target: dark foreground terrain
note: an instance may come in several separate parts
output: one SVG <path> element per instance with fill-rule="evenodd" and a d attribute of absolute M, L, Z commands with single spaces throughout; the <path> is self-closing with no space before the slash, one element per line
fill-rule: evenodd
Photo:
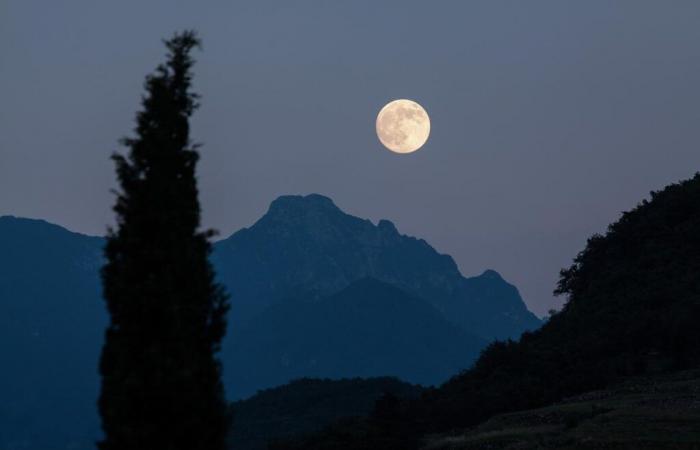
<path fill-rule="evenodd" d="M 591 392 L 564 400 L 551 406 L 496 416 L 476 427 L 457 433 L 427 436 L 424 449 L 437 450 L 516 449 L 520 450 L 551 449 L 700 449 L 700 371 L 696 370 L 663 376 L 636 378 L 609 389 Z"/>
<path fill-rule="evenodd" d="M 391 377 L 363 379 L 359 378 L 335 380 L 327 379 L 299 379 L 282 386 L 260 391 L 253 397 L 235 402 L 231 405 L 233 421 L 230 439 L 230 448 L 236 450 L 265 450 L 268 442 L 319 431 L 334 422 L 343 418 L 368 415 L 373 409 L 376 401 L 384 395 L 389 394 L 403 398 L 416 398 L 424 389 L 417 385 L 412 385 Z"/>

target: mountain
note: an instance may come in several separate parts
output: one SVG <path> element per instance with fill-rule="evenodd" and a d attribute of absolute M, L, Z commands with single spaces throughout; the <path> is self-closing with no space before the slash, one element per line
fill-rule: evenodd
<path fill-rule="evenodd" d="M 411 295 L 392 285 L 368 277 L 354 282 L 337 293 L 318 299 L 285 300 L 272 305 L 243 328 L 232 344 L 232 354 L 224 359 L 235 368 L 231 385 L 245 397 L 261 387 L 279 385 L 300 377 L 340 378 L 345 377 L 373 377 L 389 374 L 399 374 L 405 381 L 427 385 L 440 383 L 459 371 L 469 367 L 486 342 L 451 323 L 427 301 Z"/>
<path fill-rule="evenodd" d="M 217 243 L 213 257 L 219 278 L 231 288 L 234 324 L 243 323 L 263 311 L 267 306 L 294 296 L 321 297 L 336 292 L 357 280 L 369 277 L 392 284 L 409 293 L 427 300 L 457 325 L 488 340 L 495 338 L 518 337 L 523 331 L 537 328 L 541 323 L 526 307 L 515 287 L 507 283 L 493 270 L 473 278 L 463 278 L 451 256 L 437 253 L 426 241 L 400 234 L 391 222 L 382 219 L 378 224 L 343 213 L 329 198 L 316 194 L 305 196 L 282 196 L 272 202 L 267 213 L 252 226 L 241 230 Z"/>
<path fill-rule="evenodd" d="M 68 444 L 76 449 L 93 448 L 98 426 L 96 402 L 99 388 L 97 364 L 107 318 L 100 296 L 101 289 L 97 273 L 102 263 L 102 239 L 70 232 L 60 227 L 38 220 L 0 217 L 0 354 L 4 363 L 0 374 L 0 390 L 2 397 L 0 404 L 0 448 L 18 448 L 65 449 Z M 30 440 L 32 447 L 24 445 Z"/>
<path fill-rule="evenodd" d="M 260 221 L 215 244 L 212 260 L 220 280 L 232 294 L 230 324 L 223 351 L 224 379 L 229 398 L 236 399 L 301 376 L 337 377 L 386 375 L 405 376 L 412 382 L 439 383 L 455 371 L 468 366 L 485 341 L 493 336 L 510 336 L 540 324 L 527 310 L 515 289 L 492 270 L 473 278 L 463 278 L 451 257 L 439 254 L 424 241 L 401 235 L 388 220 L 377 224 L 342 213 L 327 197 L 312 195 L 304 197 L 286 196 L 275 200 Z M 5 363 L 0 378 L 4 401 L 0 405 L 0 448 L 93 448 L 99 433 L 95 404 L 99 387 L 97 364 L 107 321 L 99 277 L 104 239 L 71 232 L 40 220 L 0 217 L 0 353 Z M 319 322 L 329 320 L 355 335 L 333 334 Z M 322 345 L 333 335 L 336 354 Z M 338 308 L 355 321 L 345 321 L 333 309 Z M 302 359 L 305 346 L 317 357 Z M 364 321 L 372 335 L 361 334 Z M 261 350 L 267 341 L 276 349 Z M 420 341 L 410 336 L 419 329 Z"/>
<path fill-rule="evenodd" d="M 408 449 L 422 447 L 426 437 L 459 429 L 470 429 L 496 415 L 553 405 L 565 398 L 593 390 L 606 389 L 622 381 L 641 376 L 665 375 L 700 367 L 700 203 L 700 177 L 699 173 L 694 178 L 666 187 L 621 216 L 604 234 L 592 236 L 568 269 L 562 270 L 557 292 L 568 297 L 565 307 L 536 331 L 524 333 L 519 341 L 493 342 L 483 353 L 471 369 L 457 375 L 438 388 L 416 400 L 408 400 L 393 412 L 390 428 L 372 418 L 330 429 L 300 442 L 279 445 L 275 448 Z M 568 436 L 582 441 L 580 446 L 571 441 L 565 448 L 698 448 L 697 434 L 686 434 L 687 429 L 697 424 L 697 418 L 688 416 L 697 406 L 697 391 L 686 385 L 678 396 L 685 402 L 679 413 L 671 408 L 659 415 L 658 410 L 672 406 L 673 395 L 662 395 L 647 404 L 645 412 L 633 409 L 619 413 L 629 415 L 616 431 L 614 426 L 595 436 L 599 441 L 614 440 L 614 433 L 628 432 L 625 445 L 603 445 L 589 440 L 594 433 L 590 429 Z M 478 430 L 477 448 L 530 448 L 523 446 L 500 446 L 499 440 L 514 430 L 484 434 L 485 425 Z M 650 442 L 633 442 L 635 437 L 656 438 L 644 432 L 653 430 L 677 430 L 679 434 L 667 433 L 663 447 Z M 548 437 L 538 425 L 527 425 L 517 433 L 537 434 L 535 448 L 546 448 L 543 443 Z M 447 437 L 437 448 L 472 448 Z M 695 380 L 691 385 L 697 385 L 698 372 L 690 371 Z M 611 415 L 606 420 L 617 420 L 622 417 Z"/>
<path fill-rule="evenodd" d="M 388 394 L 403 398 L 416 398 L 423 390 L 420 386 L 412 385 L 390 377 L 360 378 L 332 380 L 328 379 L 297 379 L 285 385 L 261 391 L 250 398 L 232 403 L 233 423 L 230 447 L 237 450 L 261 450 L 267 448 L 268 441 L 316 431 L 340 418 L 365 415 L 371 412 L 377 400 L 383 395 Z"/>

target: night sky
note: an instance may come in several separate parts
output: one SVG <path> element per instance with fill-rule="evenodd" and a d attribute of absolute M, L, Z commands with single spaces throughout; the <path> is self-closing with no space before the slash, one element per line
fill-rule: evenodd
<path fill-rule="evenodd" d="M 567 266 L 591 234 L 600 231 L 653 190 L 694 174 L 700 167 L 700 2 L 694 1 L 396 1 L 238 1 L 234 2 L 122 1 L 117 2 L 1 0 L 0 5 L 0 214 L 42 218 L 83 233 L 102 234 L 113 219 L 111 189 L 116 186 L 110 153 L 120 149 L 117 139 L 131 132 L 145 77 L 164 57 L 163 39 L 184 28 L 197 28 L 205 44 L 197 55 L 195 87 L 202 96 L 202 106 L 194 118 L 193 137 L 203 144 L 199 175 L 205 226 L 217 228 L 223 237 L 254 222 L 280 194 L 322 193 L 347 212 L 374 220 L 390 218 L 402 233 L 423 237 L 441 252 L 451 254 L 467 277 L 493 267 L 518 286 L 529 307 L 540 316 L 564 300 L 551 297 L 560 267 Z M 426 147 L 411 155 L 393 155 L 380 145 L 373 130 L 376 114 L 386 101 L 406 97 L 420 102 L 431 116 L 432 132 Z"/>

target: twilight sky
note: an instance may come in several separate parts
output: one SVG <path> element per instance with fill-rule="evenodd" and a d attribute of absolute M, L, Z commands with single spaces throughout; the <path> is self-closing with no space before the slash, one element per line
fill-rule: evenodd
<path fill-rule="evenodd" d="M 374 220 L 390 218 L 402 233 L 423 237 L 441 252 L 452 254 L 466 276 L 493 267 L 518 287 L 530 308 L 539 316 L 562 302 L 551 295 L 560 268 L 567 265 L 593 232 L 598 232 L 654 189 L 693 175 L 700 167 L 700 1 L 564 1 L 380 1 L 121 1 L 117 2 L 2 0 L 0 4 L 0 214 L 42 218 L 83 233 L 102 234 L 112 219 L 110 189 L 116 187 L 110 153 L 119 149 L 117 140 L 131 131 L 145 76 L 163 59 L 162 39 L 183 28 L 196 28 L 204 41 L 204 51 L 197 54 L 195 89 L 204 96 L 193 126 L 194 138 L 204 144 L 199 172 L 205 226 L 219 229 L 223 236 L 254 222 L 277 195 L 319 193 L 330 196 L 344 211 Z M 424 148 L 412 155 L 396 155 L 382 149 L 373 130 L 376 114 L 387 101 L 400 97 L 418 100 L 431 115 L 432 135 Z"/>

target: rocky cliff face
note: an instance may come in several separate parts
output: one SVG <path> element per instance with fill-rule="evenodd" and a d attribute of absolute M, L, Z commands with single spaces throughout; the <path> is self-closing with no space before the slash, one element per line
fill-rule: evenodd
<path fill-rule="evenodd" d="M 284 196 L 273 201 L 267 213 L 250 228 L 243 229 L 217 244 L 213 257 L 221 280 L 231 289 L 234 314 L 243 322 L 262 312 L 266 307 L 287 297 L 300 296 L 323 296 L 331 294 L 362 278 L 371 277 L 398 287 L 413 295 L 424 298 L 458 325 L 487 339 L 519 336 L 524 330 L 535 328 L 541 323 L 525 306 L 515 287 L 507 283 L 493 270 L 473 278 L 464 278 L 451 257 L 437 252 L 424 240 L 400 234 L 391 222 L 382 219 L 378 224 L 343 213 L 328 197 L 313 194 L 306 196 Z"/>

